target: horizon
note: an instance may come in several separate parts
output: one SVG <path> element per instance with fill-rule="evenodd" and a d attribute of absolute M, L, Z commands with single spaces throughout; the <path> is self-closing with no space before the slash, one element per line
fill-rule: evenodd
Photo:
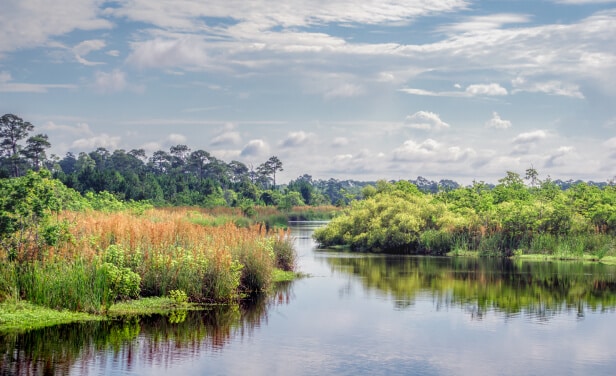
<path fill-rule="evenodd" d="M 32 134 L 46 133 L 53 147 L 46 154 L 90 152 L 101 146 L 111 151 L 143 148 L 148 155 L 181 143 L 195 150 L 203 149 L 227 163 L 233 160 L 256 166 L 276 154 L 285 166 L 276 179 L 286 183 L 306 173 L 319 179 L 370 181 L 383 180 L 449 179 L 466 186 L 474 180 L 495 183 L 510 170 L 523 176 L 525 170 L 533 166 L 542 178 L 606 182 L 616 175 L 616 0 L 544 0 L 532 2 L 495 2 L 456 0 L 436 3 L 424 0 L 303 2 L 298 0 L 274 8 L 267 2 L 212 1 L 205 5 L 197 0 L 133 0 L 124 2 L 89 0 L 59 0 L 52 6 L 40 7 L 32 0 L 9 0 L 0 6 L 0 113 L 12 113 L 36 126 Z"/>

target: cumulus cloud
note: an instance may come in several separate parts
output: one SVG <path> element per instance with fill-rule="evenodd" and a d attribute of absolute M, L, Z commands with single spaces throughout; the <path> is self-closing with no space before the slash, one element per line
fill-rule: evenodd
<path fill-rule="evenodd" d="M 543 130 L 536 130 L 529 132 L 521 133 L 514 138 L 512 142 L 515 144 L 524 144 L 533 143 L 544 139 L 547 137 L 547 133 Z"/>
<path fill-rule="evenodd" d="M 547 168 L 549 168 L 565 164 L 564 157 L 565 157 L 574 151 L 574 148 L 570 146 L 561 146 L 546 159 L 544 166 Z"/>
<path fill-rule="evenodd" d="M 170 134 L 166 137 L 166 143 L 173 145 L 184 144 L 187 142 L 187 137 L 181 134 L 174 133 Z"/>
<path fill-rule="evenodd" d="M 251 140 L 245 145 L 240 154 L 242 157 L 261 156 L 265 155 L 265 154 L 269 153 L 269 146 L 264 140 L 260 139 Z"/>
<path fill-rule="evenodd" d="M 238 145 L 241 141 L 241 136 L 239 132 L 233 131 L 223 132 L 223 133 L 219 134 L 212 139 L 210 143 L 212 146 L 233 145 Z"/>
<path fill-rule="evenodd" d="M 485 123 L 486 127 L 490 128 L 505 129 L 511 127 L 511 121 L 502 119 L 498 113 L 497 112 L 493 112 L 492 118 Z"/>
<path fill-rule="evenodd" d="M 111 93 L 123 91 L 127 88 L 127 84 L 126 77 L 125 73 L 118 69 L 114 69 L 113 71 L 109 72 L 105 72 L 99 71 L 95 73 L 94 86 L 95 90 L 101 93 Z"/>
<path fill-rule="evenodd" d="M 72 142 L 71 147 L 78 150 L 87 150 L 89 151 L 100 147 L 110 149 L 117 149 L 119 144 L 120 144 L 121 138 L 116 136 L 111 136 L 103 132 L 102 134 L 95 136 L 87 138 L 81 138 L 76 140 Z"/>
<path fill-rule="evenodd" d="M 289 148 L 298 147 L 307 144 L 316 136 L 312 133 L 307 133 L 303 131 L 299 131 L 297 132 L 290 132 L 285 139 L 280 142 L 280 146 L 284 148 Z"/>
<path fill-rule="evenodd" d="M 447 162 L 447 163 L 463 161 L 477 154 L 472 148 L 465 148 L 458 146 L 447 146 L 432 139 L 427 139 L 420 143 L 410 139 L 403 143 L 403 145 L 393 150 L 393 160 L 399 162 Z"/>
<path fill-rule="evenodd" d="M 414 129 L 427 130 L 439 130 L 449 128 L 450 126 L 449 124 L 441 120 L 439 115 L 435 113 L 427 111 L 419 111 L 415 113 L 406 117 L 405 121 L 405 125 L 409 127 Z"/>
<path fill-rule="evenodd" d="M 241 137 L 240 133 L 236 129 L 236 125 L 230 122 L 229 123 L 225 123 L 217 133 L 212 139 L 210 143 L 213 146 L 233 146 L 241 144 Z"/>
<path fill-rule="evenodd" d="M 508 94 L 507 90 L 495 82 L 490 84 L 478 84 L 470 85 L 465 89 L 466 93 L 472 96 L 484 95 L 489 96 L 503 96 Z"/>

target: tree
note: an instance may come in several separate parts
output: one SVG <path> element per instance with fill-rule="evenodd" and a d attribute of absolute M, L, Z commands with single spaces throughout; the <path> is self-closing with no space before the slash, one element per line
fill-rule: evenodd
<path fill-rule="evenodd" d="M 526 170 L 526 172 L 525 179 L 529 181 L 530 182 L 530 186 L 534 188 L 540 185 L 540 181 L 538 178 L 538 172 L 531 164 L 531 167 Z"/>
<path fill-rule="evenodd" d="M 20 174 L 19 166 L 22 162 L 20 155 L 21 147 L 18 142 L 27 137 L 30 131 L 31 131 L 35 128 L 30 122 L 26 122 L 18 116 L 11 114 L 5 114 L 0 119 L 0 148 L 5 153 L 11 168 L 11 175 L 17 178 Z"/>
<path fill-rule="evenodd" d="M 160 150 L 153 153 L 149 160 L 149 163 L 154 171 L 160 174 L 166 173 L 171 166 L 170 162 L 171 156 L 165 151 Z"/>
<path fill-rule="evenodd" d="M 207 151 L 201 150 L 197 150 L 192 152 L 188 158 L 188 162 L 191 169 L 198 175 L 199 179 L 203 179 L 205 174 L 207 164 L 210 162 L 211 156 Z"/>
<path fill-rule="evenodd" d="M 265 177 L 272 177 L 273 184 L 273 188 L 277 187 L 276 186 L 276 173 L 279 171 L 283 171 L 283 165 L 279 158 L 275 156 L 271 156 L 267 161 L 262 164 L 257 168 L 257 172 L 261 175 Z"/>
<path fill-rule="evenodd" d="M 52 146 L 51 145 L 48 140 L 48 136 L 45 134 L 38 134 L 31 137 L 26 141 L 26 146 L 24 150 L 22 150 L 22 154 L 28 159 L 32 162 L 32 165 L 37 172 L 40 169 L 41 163 L 45 161 L 46 157 L 45 150 Z"/>
<path fill-rule="evenodd" d="M 171 161 L 172 165 L 172 168 L 178 168 L 183 172 L 184 167 L 186 164 L 191 151 L 187 145 L 178 145 L 170 147 L 170 154 L 172 157 Z"/>

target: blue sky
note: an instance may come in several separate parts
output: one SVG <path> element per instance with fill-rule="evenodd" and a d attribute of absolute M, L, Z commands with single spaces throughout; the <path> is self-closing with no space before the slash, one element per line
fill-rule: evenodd
<path fill-rule="evenodd" d="M 53 0 L 5 0 L 0 3 L 0 114 L 13 113 L 34 124 L 36 132 L 48 133 L 54 153 L 62 157 L 67 152 L 144 148 L 148 154 L 182 143 L 194 150 L 203 149 L 226 161 L 237 160 L 256 166 L 276 154 L 284 163 L 281 182 L 306 174 L 325 179 L 409 179 L 420 175 L 430 179 L 450 178 L 466 184 L 478 179 L 494 183 L 509 170 L 522 174 L 531 165 L 544 177 L 604 181 L 616 175 L 616 0 L 512 0 L 508 1 L 346 0 L 313 1 L 217 0 Z"/>

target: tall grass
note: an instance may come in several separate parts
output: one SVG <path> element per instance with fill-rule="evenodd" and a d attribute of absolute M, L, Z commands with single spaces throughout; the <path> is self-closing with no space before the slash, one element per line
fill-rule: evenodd
<path fill-rule="evenodd" d="M 146 210 L 142 213 L 124 212 L 106 213 L 91 211 L 81 213 L 63 212 L 58 219 L 72 224 L 69 228 L 70 235 L 54 246 L 47 249 L 43 260 L 19 265 L 0 259 L 0 299 L 9 298 L 17 288 L 21 297 L 49 307 L 94 312 L 103 311 L 110 302 L 131 294 L 119 292 L 133 272 L 139 276 L 141 296 L 165 296 L 172 290 L 184 290 L 191 301 L 208 302 L 223 302 L 237 299 L 241 294 L 266 290 L 270 287 L 273 268 L 280 263 L 290 267 L 295 265 L 290 251 L 281 246 L 289 235 L 285 232 L 268 233 L 264 226 L 256 224 L 239 227 L 232 221 L 217 223 L 208 221 L 216 218 L 207 212 L 184 208 Z M 116 253 L 109 259 L 108 254 L 111 249 Z M 110 280 L 110 270 L 113 271 L 114 282 Z"/>
<path fill-rule="evenodd" d="M 18 266 L 21 270 L 18 274 L 18 285 L 23 297 L 32 303 L 56 309 L 64 309 L 94 313 L 102 312 L 108 304 L 108 287 L 106 283 L 106 276 L 100 264 L 96 262 L 85 262 L 81 260 L 76 260 L 72 262 L 53 262 L 49 263 L 35 262 Z"/>

